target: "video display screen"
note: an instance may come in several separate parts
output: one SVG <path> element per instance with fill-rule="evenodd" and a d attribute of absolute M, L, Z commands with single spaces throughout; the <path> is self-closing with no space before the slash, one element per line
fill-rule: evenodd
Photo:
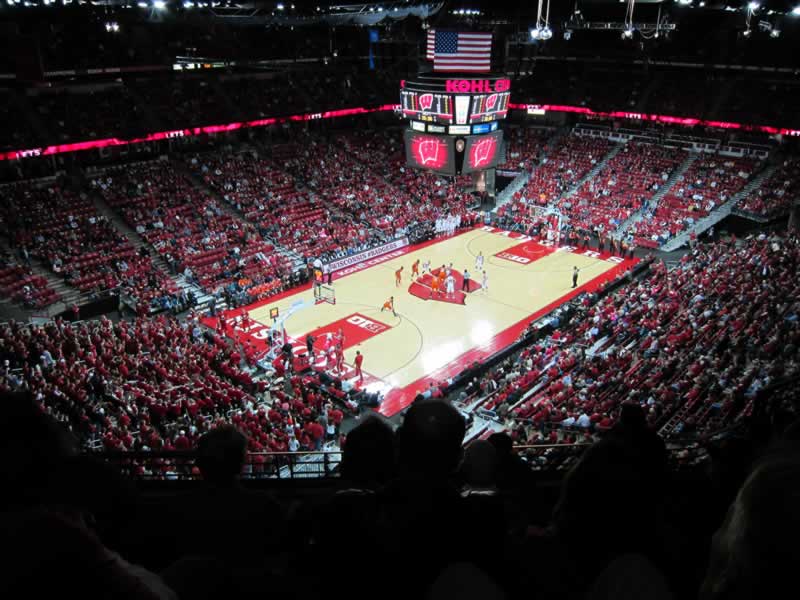
<path fill-rule="evenodd" d="M 470 122 L 487 122 L 496 120 L 499 118 L 505 118 L 508 108 L 510 96 L 509 92 L 480 95 L 472 96 L 470 108 Z"/>
<path fill-rule="evenodd" d="M 416 168 L 426 169 L 444 174 L 455 174 L 454 150 L 452 138 L 419 133 L 411 130 L 406 130 L 404 134 L 406 151 L 407 165 Z"/>
<path fill-rule="evenodd" d="M 422 93 L 414 91 L 401 90 L 401 108 L 404 116 L 409 117 L 423 121 L 445 124 L 453 123 L 453 99 L 451 95 L 439 93 Z"/>
<path fill-rule="evenodd" d="M 480 171 L 494 167 L 498 162 L 502 152 L 503 134 L 502 129 L 485 135 L 475 136 L 470 136 L 466 138 L 466 143 L 464 160 L 462 168 L 462 173 L 468 173 L 476 171 Z"/>

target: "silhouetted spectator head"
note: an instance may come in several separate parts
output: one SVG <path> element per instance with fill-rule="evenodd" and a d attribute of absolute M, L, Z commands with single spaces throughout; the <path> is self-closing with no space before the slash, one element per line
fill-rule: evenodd
<path fill-rule="evenodd" d="M 64 461 L 78 452 L 78 443 L 69 431 L 52 417 L 42 412 L 28 393 L 4 393 L 0 397 L 0 484 L 7 493 L 3 495 L 2 503 L 7 505 L 22 504 L 34 504 L 47 499 L 41 496 L 45 491 L 42 487 L 50 473 L 56 472 Z"/>
<path fill-rule="evenodd" d="M 503 457 L 511 454 L 513 447 L 513 439 L 506 433 L 500 432 L 490 435 L 487 441 L 495 448 L 499 457 Z"/>
<path fill-rule="evenodd" d="M 800 420 L 794 420 L 791 424 L 787 426 L 783 433 L 783 441 L 790 443 L 796 443 L 800 442 Z"/>
<path fill-rule="evenodd" d="M 608 439 L 597 443 L 588 449 L 564 479 L 559 500 L 555 508 L 554 517 L 558 533 L 563 535 L 567 543 L 584 539 L 589 531 L 593 539 L 602 541 L 602 551 L 608 553 L 606 559 L 625 552 L 644 552 L 660 544 L 656 539 L 659 532 L 660 521 L 662 472 L 652 470 L 649 460 L 644 459 L 636 447 L 617 439 Z M 597 555 L 596 559 L 599 563 L 604 558 Z"/>
<path fill-rule="evenodd" d="M 622 404 L 620 412 L 619 425 L 627 429 L 636 430 L 646 428 L 646 417 L 644 411 L 640 405 L 630 402 L 626 402 Z"/>
<path fill-rule="evenodd" d="M 462 456 L 462 445 L 465 432 L 465 422 L 460 413 L 451 405 L 440 400 L 425 400 L 413 404 L 406 414 L 403 423 L 397 433 L 398 451 L 400 466 L 411 474 L 434 476 L 446 476 L 452 474 L 458 466 Z"/>
<path fill-rule="evenodd" d="M 610 432 L 610 436 L 636 449 L 640 455 L 641 460 L 648 463 L 651 470 L 655 472 L 664 473 L 667 469 L 667 453 L 664 441 L 656 432 L 651 430 L 648 426 L 644 410 L 639 404 L 627 402 L 622 404 L 619 420 Z"/>
<path fill-rule="evenodd" d="M 245 461 L 247 442 L 246 436 L 233 426 L 225 425 L 216 428 L 203 435 L 198 441 L 197 452 L 197 465 L 204 479 L 216 483 L 230 483 L 237 479 L 241 473 Z"/>
<path fill-rule="evenodd" d="M 395 454 L 394 433 L 390 426 L 377 417 L 372 416 L 368 418 L 348 433 L 343 449 L 342 463 L 341 467 L 342 477 L 350 482 L 361 485 L 370 486 L 385 483 L 393 477 L 395 470 Z"/>
<path fill-rule="evenodd" d="M 743 485 L 729 511 L 724 523 L 714 536 L 709 567 L 700 595 L 703 600 L 719 599 L 734 600 L 758 597 L 768 598 L 785 595 L 789 577 L 800 560 L 800 546 L 796 543 L 800 533 L 800 514 L 797 509 L 800 504 L 800 454 L 796 450 L 770 455 L 757 465 Z"/>
<path fill-rule="evenodd" d="M 483 440 L 477 440 L 469 445 L 464 454 L 464 459 L 461 465 L 461 473 L 465 484 L 477 488 L 488 488 L 492 487 L 496 484 L 498 464 L 498 454 L 494 447 L 490 442 Z"/>
<path fill-rule="evenodd" d="M 13 552 L 6 553 L 0 565 L 0 597 L 7 598 L 27 597 L 42 598 L 56 595 L 90 600 L 111 598 L 131 600 L 173 600 L 177 598 L 157 575 L 129 563 L 122 557 L 109 551 L 80 517 L 40 509 L 4 514 L 0 519 L 0 536 Z"/>
<path fill-rule="evenodd" d="M 67 460 L 58 470 L 49 481 L 50 488 L 49 499 L 63 512 L 82 515 L 106 546 L 118 549 L 124 530 L 129 524 L 136 505 L 136 489 L 130 480 L 124 478 L 114 466 L 90 456 L 76 456 Z"/>

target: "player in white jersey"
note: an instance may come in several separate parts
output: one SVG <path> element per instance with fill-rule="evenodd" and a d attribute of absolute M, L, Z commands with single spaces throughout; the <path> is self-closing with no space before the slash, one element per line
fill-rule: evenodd
<path fill-rule="evenodd" d="M 476 270 L 480 272 L 481 271 L 483 270 L 484 258 L 482 252 L 479 252 L 479 254 L 476 258 L 475 264 Z"/>
<path fill-rule="evenodd" d="M 483 292 L 488 292 L 488 276 L 486 271 L 483 271 L 482 276 L 482 282 L 481 284 Z"/>
<path fill-rule="evenodd" d="M 426 259 L 422 264 L 422 272 L 423 274 L 430 271 L 430 266 L 431 262 L 430 259 Z"/>
<path fill-rule="evenodd" d="M 448 298 L 452 298 L 454 294 L 455 290 L 455 277 L 451 274 L 446 277 L 445 283 L 446 281 L 446 292 Z"/>

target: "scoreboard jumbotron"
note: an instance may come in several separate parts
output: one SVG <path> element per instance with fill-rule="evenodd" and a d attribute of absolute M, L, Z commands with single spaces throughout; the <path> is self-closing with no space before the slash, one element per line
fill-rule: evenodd
<path fill-rule="evenodd" d="M 489 76 L 460 79 L 455 75 L 428 74 L 419 76 L 413 81 L 401 81 L 400 97 L 402 114 L 409 119 L 409 127 L 405 135 L 407 161 L 409 166 L 425 169 L 448 175 L 482 172 L 492 168 L 499 162 L 503 152 L 503 134 L 498 121 L 505 119 L 508 113 L 510 96 L 510 80 L 502 76 Z"/>

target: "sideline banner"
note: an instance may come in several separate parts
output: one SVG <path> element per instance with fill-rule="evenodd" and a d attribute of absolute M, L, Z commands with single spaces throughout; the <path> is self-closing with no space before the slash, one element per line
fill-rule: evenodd
<path fill-rule="evenodd" d="M 382 255 L 409 245 L 408 237 L 404 237 L 366 251 L 326 263 L 332 272 Z"/>

